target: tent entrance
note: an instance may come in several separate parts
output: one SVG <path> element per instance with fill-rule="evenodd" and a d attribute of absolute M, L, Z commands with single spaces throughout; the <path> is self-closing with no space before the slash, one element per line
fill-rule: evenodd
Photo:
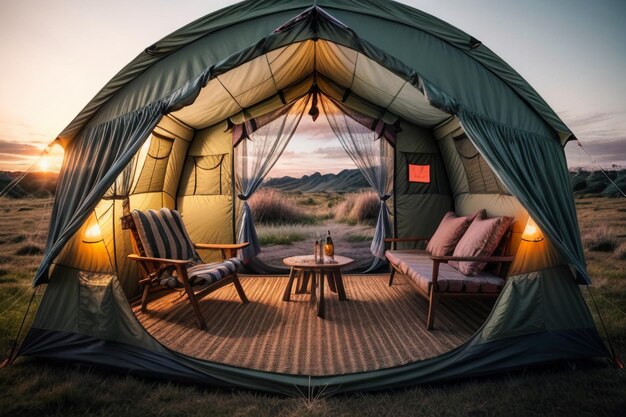
<path fill-rule="evenodd" d="M 392 229 L 388 202 L 393 190 L 394 145 L 397 128 L 348 108 L 313 89 L 314 92 L 274 112 L 246 122 L 233 128 L 236 194 L 238 198 L 238 240 L 252 243 L 243 254 L 245 260 L 251 262 L 247 268 L 260 272 L 287 272 L 281 261 L 284 257 L 311 253 L 313 241 L 325 235 L 331 229 L 338 252 L 357 260 L 348 270 L 370 271 L 384 265 L 384 237 L 391 237 Z M 288 179 L 266 181 L 273 167 L 283 155 L 290 142 L 292 146 L 290 154 L 302 152 L 325 152 L 325 157 L 317 160 L 317 169 L 324 170 L 333 169 L 332 161 L 339 157 L 354 168 L 336 175 L 322 175 L 318 172 L 300 171 L 304 176 L 302 180 Z M 301 150 L 292 141 L 300 122 L 304 122 L 305 132 L 325 130 L 326 141 L 329 137 L 336 140 L 334 147 L 322 147 L 329 142 L 315 142 Z M 266 243 L 269 254 L 263 255 L 260 242 Z M 259 224 L 260 239 L 255 222 Z M 307 142 L 300 138 L 300 144 Z"/>

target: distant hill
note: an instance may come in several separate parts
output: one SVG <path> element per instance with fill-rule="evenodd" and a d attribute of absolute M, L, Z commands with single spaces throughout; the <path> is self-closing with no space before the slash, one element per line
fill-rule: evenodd
<path fill-rule="evenodd" d="M 309 193 L 326 191 L 335 192 L 351 192 L 369 188 L 369 185 L 358 169 L 347 169 L 335 174 L 325 174 L 323 175 L 318 172 L 298 178 L 291 177 L 287 176 L 279 178 L 273 178 L 269 179 L 264 183 L 264 187 L 274 188 L 283 191 L 297 191 Z"/>
<path fill-rule="evenodd" d="M 40 198 L 53 196 L 55 192 L 58 175 L 57 173 L 31 172 L 22 179 L 7 195 L 14 198 L 35 197 Z M 0 171 L 0 190 L 2 190 L 15 179 L 22 176 L 23 172 Z"/>
<path fill-rule="evenodd" d="M 600 171 L 590 171 L 580 170 L 570 171 L 570 183 L 574 192 L 575 196 L 584 196 L 599 195 L 609 197 L 620 197 L 621 194 L 614 184 L 612 184 L 609 178 L 622 190 L 626 190 L 626 169 L 606 171 L 606 175 Z"/>

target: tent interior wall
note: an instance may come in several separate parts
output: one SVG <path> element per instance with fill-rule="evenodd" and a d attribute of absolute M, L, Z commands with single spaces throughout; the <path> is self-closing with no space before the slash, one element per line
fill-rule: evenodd
<path fill-rule="evenodd" d="M 384 124 L 399 127 L 394 143 L 394 194 L 388 204 L 394 217 L 395 236 L 431 236 L 447 210 L 467 215 L 486 208 L 488 216 L 514 217 L 511 254 L 516 256 L 504 288 L 484 326 L 462 347 L 439 357 L 393 369 L 314 379 L 315 386 L 333 385 L 339 391 L 382 388 L 492 372 L 551 359 L 606 356 L 606 351 L 576 283 L 588 283 L 572 195 L 564 182 L 567 171 L 562 146 L 573 135 L 551 109 L 515 71 L 475 39 L 433 17 L 394 2 L 341 0 L 245 1 L 192 23 L 152 46 L 120 72 L 57 138 L 66 150 L 46 253 L 34 284 L 48 283 L 32 328 L 21 348 L 20 354 L 107 364 L 115 357 L 116 366 L 148 374 L 290 393 L 312 381 L 301 376 L 268 374 L 196 360 L 168 350 L 148 334 L 135 317 L 127 301 L 138 293 L 138 270 L 126 257 L 133 252 L 130 234 L 121 227 L 120 216 L 134 209 L 178 208 L 193 241 L 211 243 L 236 242 L 242 204 L 236 188 L 236 160 L 232 128 L 315 94 Z M 530 215 L 545 233 L 543 241 L 530 245 L 520 238 Z M 428 167 L 429 181 L 409 181 L 409 164 Z M 217 260 L 215 253 L 200 253 L 205 261 Z M 96 239 L 88 239 L 93 228 L 100 229 Z M 87 346 L 91 353 L 85 356 L 80 346 Z"/>

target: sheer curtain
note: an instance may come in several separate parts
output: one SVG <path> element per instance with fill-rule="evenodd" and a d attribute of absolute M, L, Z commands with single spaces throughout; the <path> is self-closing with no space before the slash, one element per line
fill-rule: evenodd
<path fill-rule="evenodd" d="M 240 256 L 243 261 L 249 261 L 261 252 L 260 246 L 256 232 L 251 211 L 247 201 L 262 183 L 265 177 L 280 157 L 296 130 L 308 103 L 308 96 L 288 105 L 286 111 L 279 111 L 277 116 L 267 123 L 263 123 L 259 120 L 252 119 L 237 127 L 233 128 L 233 140 L 237 144 L 235 148 L 235 184 L 239 199 L 243 201 L 241 216 L 238 229 L 237 242 L 250 242 L 248 247 L 242 250 Z M 245 132 L 245 136 L 241 137 L 241 131 Z"/>
<path fill-rule="evenodd" d="M 325 96 L 321 96 L 321 103 L 331 128 L 350 157 L 371 186 L 377 193 L 380 199 L 380 207 L 373 240 L 370 249 L 373 255 L 380 260 L 385 260 L 385 244 L 384 239 L 392 234 L 388 207 L 386 201 L 391 197 L 393 186 L 393 167 L 394 155 L 393 148 L 383 133 L 382 127 L 378 133 L 369 127 L 377 124 L 375 120 L 361 114 L 353 114 L 353 112 L 345 112 L 338 103 Z M 376 260 L 370 269 L 374 268 L 381 262 Z"/>

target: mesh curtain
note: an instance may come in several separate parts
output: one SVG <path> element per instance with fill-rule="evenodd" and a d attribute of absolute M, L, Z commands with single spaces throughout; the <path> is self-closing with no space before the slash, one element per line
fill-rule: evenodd
<path fill-rule="evenodd" d="M 249 261 L 258 255 L 261 251 L 251 211 L 247 201 L 262 183 L 264 179 L 281 155 L 295 132 L 309 101 L 307 96 L 287 105 L 287 111 L 281 111 L 279 115 L 268 123 L 262 125 L 253 119 L 246 121 L 243 126 L 233 128 L 233 140 L 238 143 L 235 148 L 235 184 L 239 199 L 243 202 L 237 237 L 238 242 L 247 242 L 251 244 L 240 252 L 241 259 L 245 262 Z M 242 129 L 247 133 L 245 137 L 239 139 Z"/>
<path fill-rule="evenodd" d="M 373 240 L 370 249 L 376 259 L 370 270 L 375 269 L 385 258 L 385 238 L 390 237 L 392 232 L 391 228 L 389 210 L 386 202 L 391 197 L 393 186 L 393 178 L 394 154 L 393 147 L 381 132 L 376 132 L 370 128 L 374 120 L 360 114 L 358 118 L 344 111 L 333 101 L 325 96 L 321 96 L 320 101 L 330 126 L 345 150 L 373 189 L 377 192 L 380 199 L 380 207 Z"/>

